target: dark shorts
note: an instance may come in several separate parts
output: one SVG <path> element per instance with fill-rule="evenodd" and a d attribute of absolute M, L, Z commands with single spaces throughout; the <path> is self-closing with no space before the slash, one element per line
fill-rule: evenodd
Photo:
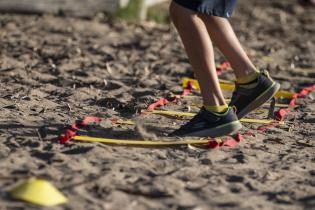
<path fill-rule="evenodd" d="M 231 17 L 232 14 L 237 2 L 237 0 L 173 0 L 173 1 L 182 6 L 198 13 L 208 14 L 209 15 L 223 17 L 227 18 Z"/>

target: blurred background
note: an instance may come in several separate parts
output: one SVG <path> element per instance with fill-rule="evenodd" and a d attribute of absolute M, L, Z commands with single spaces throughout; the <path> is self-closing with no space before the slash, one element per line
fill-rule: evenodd
<path fill-rule="evenodd" d="M 169 0 L 43 0 L 0 0 L 0 12 L 5 13 L 41 14 L 50 14 L 68 16 L 89 18 L 101 14 L 105 14 L 118 17 L 130 21 L 134 21 L 153 20 L 159 22 L 168 22 L 168 11 L 167 11 Z M 312 7 L 315 7 L 315 0 L 293 0 L 300 5 Z M 281 4 L 273 1 L 267 0 L 272 6 L 276 6 L 277 4 Z M 292 0 L 282 2 L 282 4 L 282 5 L 291 4 Z M 244 0 L 239 0 L 239 2 L 244 2 Z M 286 9 L 290 9 L 288 5 Z"/>
<path fill-rule="evenodd" d="M 99 13 L 103 13 L 104 12 L 111 15 L 120 17 L 125 19 L 134 21 L 137 20 L 141 20 L 152 19 L 158 21 L 165 21 L 167 15 L 164 10 L 166 9 L 165 4 L 169 0 L 44 0 L 0 0 L 0 12 L 11 13 L 43 14 L 53 14 L 69 16 L 84 17 L 92 17 Z M 154 11 L 151 7 L 155 7 Z"/>
<path fill-rule="evenodd" d="M 201 152 L 195 149 L 179 148 L 150 149 L 125 147 L 114 147 L 109 145 L 72 142 L 64 146 L 58 143 L 58 136 L 76 120 L 91 116 L 103 117 L 104 121 L 99 127 L 83 130 L 80 134 L 113 138 L 137 139 L 142 137 L 132 125 L 113 125 L 111 119 L 133 119 L 137 114 L 162 97 L 167 98 L 182 93 L 182 77 L 193 77 L 193 73 L 179 38 L 168 17 L 168 0 L 0 0 L 0 205 L 0 209 L 39 209 L 7 198 L 6 193 L 20 180 L 27 177 L 43 177 L 54 183 L 69 198 L 69 202 L 58 209 L 141 209 L 185 209 L 189 210 L 206 209 L 248 209 L 252 210 L 271 209 L 284 209 L 295 210 L 314 209 L 314 151 L 315 93 L 299 101 L 298 111 L 288 115 L 286 124 L 278 128 L 273 128 L 245 141 L 238 148 Z M 301 0 L 240 0 L 231 22 L 247 53 L 259 69 L 267 69 L 281 85 L 282 90 L 296 92 L 315 83 L 315 13 L 311 1 Z M 146 120 L 157 136 L 164 136 L 184 121 L 149 115 Z M 163 108 L 178 111 L 198 111 L 190 104 L 201 104 L 199 93 L 195 92 L 191 98 Z M 234 77 L 233 72 L 229 70 L 221 73 L 220 78 L 232 81 Z M 217 50 L 214 56 L 218 65 L 227 60 Z M 261 119 L 266 119 L 266 112 L 257 112 L 247 117 Z M 244 129 L 255 130 L 261 125 L 247 124 Z M 280 99 L 280 103 L 289 103 L 288 99 Z M 229 97 L 230 91 L 224 94 Z"/>

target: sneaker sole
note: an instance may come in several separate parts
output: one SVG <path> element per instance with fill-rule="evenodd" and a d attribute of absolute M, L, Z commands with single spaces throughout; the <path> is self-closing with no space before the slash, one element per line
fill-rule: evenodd
<path fill-rule="evenodd" d="M 271 87 L 264 92 L 252 102 L 241 111 L 242 112 L 237 113 L 238 118 L 240 119 L 247 115 L 248 114 L 264 104 L 264 103 L 268 101 L 277 93 L 280 88 L 280 84 L 279 84 L 275 82 Z"/>
<path fill-rule="evenodd" d="M 240 121 L 235 121 L 228 123 L 211 129 L 207 129 L 196 132 L 195 132 L 188 134 L 187 135 L 187 136 L 204 137 L 218 137 L 227 135 L 231 135 L 236 134 L 242 127 L 242 123 L 241 125 Z"/>

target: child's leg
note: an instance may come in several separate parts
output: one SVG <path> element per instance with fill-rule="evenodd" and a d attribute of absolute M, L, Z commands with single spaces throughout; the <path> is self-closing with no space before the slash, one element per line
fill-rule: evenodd
<path fill-rule="evenodd" d="M 205 24 L 212 40 L 220 50 L 226 57 L 230 63 L 235 72 L 236 78 L 245 78 L 252 75 L 255 77 L 257 71 L 255 67 L 250 60 L 242 47 L 231 26 L 229 22 L 226 18 L 211 16 L 201 14 L 199 15 Z M 258 77 L 254 78 L 255 79 Z"/>
<path fill-rule="evenodd" d="M 201 88 L 201 92 L 205 105 L 212 106 L 220 106 L 225 105 L 224 98 L 220 87 L 219 82 L 216 71 L 214 57 L 214 53 L 212 43 L 206 28 L 202 21 L 195 12 L 178 5 L 172 1 L 170 8 L 171 17 L 176 28 L 181 38 L 192 66 L 195 74 L 199 82 Z"/>
<path fill-rule="evenodd" d="M 215 66 L 213 46 L 205 25 L 195 12 L 187 9 L 173 2 L 172 1 L 170 9 L 170 14 L 183 42 L 184 46 L 201 88 L 201 92 L 205 105 L 196 116 L 177 130 L 170 134 L 172 136 L 209 136 L 214 137 L 232 134 L 238 131 L 242 126 L 237 117 L 233 109 L 228 107 L 224 100 L 224 98 L 219 83 Z"/>
<path fill-rule="evenodd" d="M 281 86 L 272 79 L 266 71 L 259 73 L 254 66 L 246 54 L 236 36 L 232 28 L 227 19 L 223 18 L 199 14 L 200 18 L 202 19 L 206 26 L 211 38 L 222 52 L 226 56 L 235 72 L 237 81 L 237 87 L 233 94 L 231 101 L 229 105 L 237 107 L 237 115 L 240 120 L 243 117 L 263 104 L 275 95 Z"/>

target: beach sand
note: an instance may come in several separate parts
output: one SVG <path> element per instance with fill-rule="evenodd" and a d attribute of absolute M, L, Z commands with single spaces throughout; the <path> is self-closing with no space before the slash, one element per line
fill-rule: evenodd
<path fill-rule="evenodd" d="M 172 119 L 158 115 L 139 116 L 140 111 L 161 97 L 168 97 L 182 92 L 181 77 L 193 77 L 192 71 L 174 28 L 167 25 L 160 25 L 152 23 L 132 24 L 100 17 L 90 20 L 48 16 L 20 15 L 2 15 L 0 20 L 0 209 L 39 209 L 33 205 L 11 199 L 7 194 L 13 187 L 31 177 L 48 179 L 69 199 L 68 203 L 51 209 L 164 209 L 193 210 L 214 209 L 281 210 L 315 209 L 315 92 L 298 100 L 298 107 L 286 117 L 285 125 L 270 128 L 263 132 L 257 132 L 258 124 L 245 124 L 241 133 L 251 130 L 256 136 L 248 137 L 234 148 L 206 149 L 185 146 L 157 148 L 116 146 L 94 143 L 71 141 L 63 145 L 59 144 L 58 137 L 72 123 L 87 116 L 98 116 L 104 120 L 98 125 L 80 130 L 79 134 L 100 137 L 126 139 L 161 139 L 189 119 Z M 259 69 L 268 69 L 273 77 L 282 85 L 282 90 L 296 92 L 315 83 L 315 9 L 300 7 L 295 0 L 277 2 L 256 0 L 248 1 L 242 0 L 231 21 L 247 52 Z M 162 108 L 166 110 L 187 111 L 198 111 L 192 104 L 202 102 L 199 93 L 195 92 L 193 97 L 181 99 L 177 104 L 172 104 Z M 139 126 L 111 124 L 112 118 L 136 120 Z M 266 119 L 267 108 L 251 114 L 247 118 Z M 219 78 L 233 80 L 233 72 L 227 70 Z M 226 60 L 220 53 L 216 52 L 217 64 Z M 227 98 L 231 93 L 225 92 Z M 289 100 L 281 100 L 282 104 Z"/>

